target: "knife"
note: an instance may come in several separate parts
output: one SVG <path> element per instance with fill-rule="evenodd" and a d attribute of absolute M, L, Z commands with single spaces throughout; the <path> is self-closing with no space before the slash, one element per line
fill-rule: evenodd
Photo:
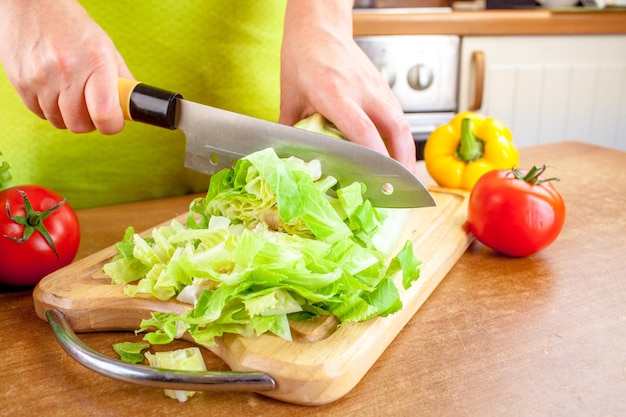
<path fill-rule="evenodd" d="M 185 167 L 212 175 L 223 168 L 232 168 L 236 161 L 256 151 L 272 147 L 279 157 L 295 156 L 305 161 L 320 159 L 323 174 L 335 177 L 341 187 L 358 181 L 366 185 L 364 196 L 376 207 L 401 208 L 435 206 L 433 198 L 416 176 L 394 159 L 361 145 L 309 131 L 263 120 L 184 100 L 180 94 L 120 77 L 118 84 L 120 103 L 126 119 L 169 129 L 180 129 L 186 136 L 186 150 Z"/>

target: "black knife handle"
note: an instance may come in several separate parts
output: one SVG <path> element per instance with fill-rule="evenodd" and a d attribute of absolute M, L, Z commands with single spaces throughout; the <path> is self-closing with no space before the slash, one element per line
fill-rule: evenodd
<path fill-rule="evenodd" d="M 136 81 L 120 78 L 118 81 L 119 100 L 126 119 L 169 129 L 176 129 L 177 123 L 177 99 L 182 98 L 180 94 L 144 84 Z"/>

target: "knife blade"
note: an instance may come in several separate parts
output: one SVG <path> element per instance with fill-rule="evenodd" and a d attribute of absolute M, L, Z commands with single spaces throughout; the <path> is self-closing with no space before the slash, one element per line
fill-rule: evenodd
<path fill-rule="evenodd" d="M 186 136 L 186 150 L 185 167 L 212 175 L 223 168 L 231 168 L 235 161 L 257 151 L 272 147 L 279 157 L 294 156 L 306 161 L 317 159 L 321 161 L 323 174 L 335 177 L 341 187 L 356 181 L 363 183 L 366 189 L 364 195 L 375 207 L 403 208 L 435 206 L 434 199 L 415 175 L 395 160 L 364 146 L 313 132 L 251 117 L 185 100 L 180 94 L 135 81 L 120 78 L 118 85 L 120 103 L 126 119 L 169 129 L 180 129 Z"/>

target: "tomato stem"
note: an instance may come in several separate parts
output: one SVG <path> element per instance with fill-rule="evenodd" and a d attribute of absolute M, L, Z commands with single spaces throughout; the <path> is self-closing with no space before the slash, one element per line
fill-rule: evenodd
<path fill-rule="evenodd" d="M 34 210 L 25 192 L 21 190 L 17 190 L 21 195 L 23 197 L 25 216 L 14 216 L 11 212 L 8 198 L 6 201 L 6 209 L 8 217 L 16 223 L 22 225 L 24 228 L 22 237 L 18 238 L 5 235 L 3 236 L 20 243 L 26 242 L 32 235 L 36 231 L 40 233 L 53 250 L 59 260 L 60 256 L 52 239 L 48 231 L 43 223 L 44 220 L 63 205 L 67 201 L 64 199 L 49 209 L 42 212 Z"/>
<path fill-rule="evenodd" d="M 540 167 L 538 167 L 535 165 L 525 174 L 515 168 L 511 169 L 513 174 L 517 179 L 525 181 L 531 184 L 540 184 L 551 181 L 560 181 L 560 178 L 553 178 L 543 179 L 539 177 L 546 171 L 546 166 L 545 164 Z"/>
<path fill-rule="evenodd" d="M 484 150 L 484 142 L 473 133 L 471 129 L 471 118 L 464 118 L 461 123 L 461 134 L 460 143 L 456 155 L 459 159 L 465 162 L 472 162 L 483 156 Z"/>

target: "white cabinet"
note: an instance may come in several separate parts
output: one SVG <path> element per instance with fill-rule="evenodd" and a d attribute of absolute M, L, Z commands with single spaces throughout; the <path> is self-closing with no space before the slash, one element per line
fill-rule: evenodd
<path fill-rule="evenodd" d="M 513 134 L 516 145 L 520 147 L 566 140 L 579 140 L 626 151 L 626 35 L 568 35 L 564 36 L 468 36 L 462 38 L 461 57 L 461 69 L 459 83 L 459 111 L 473 110 L 488 116 L 498 118 L 509 126 Z"/>

